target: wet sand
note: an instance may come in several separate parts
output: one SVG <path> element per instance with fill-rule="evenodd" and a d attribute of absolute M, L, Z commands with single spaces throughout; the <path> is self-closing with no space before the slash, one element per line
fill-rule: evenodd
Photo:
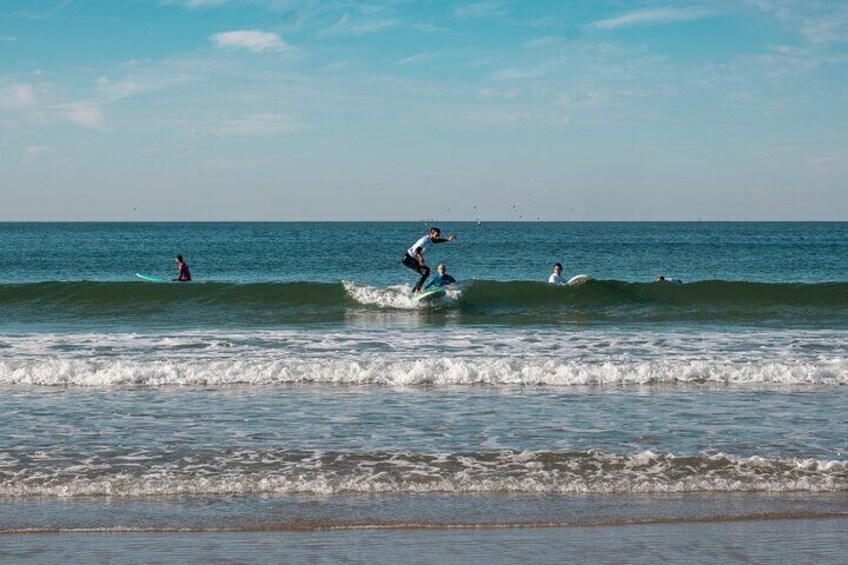
<path fill-rule="evenodd" d="M 25 564 L 51 562 L 78 563 L 282 563 L 455 563 L 482 564 L 579 562 L 586 563 L 647 563 L 670 562 L 705 563 L 833 563 L 842 562 L 848 549 L 848 519 L 835 518 L 748 520 L 536 528 L 372 530 L 244 532 L 14 534 L 1 537 L 0 558 L 4 562 Z"/>

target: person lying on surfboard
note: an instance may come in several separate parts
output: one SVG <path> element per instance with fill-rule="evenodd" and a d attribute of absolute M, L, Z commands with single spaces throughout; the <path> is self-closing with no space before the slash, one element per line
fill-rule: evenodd
<path fill-rule="evenodd" d="M 177 255 L 175 259 L 177 265 L 178 271 L 178 277 L 172 280 L 180 282 L 188 282 L 192 281 L 189 266 L 186 264 L 182 255 Z"/>
<path fill-rule="evenodd" d="M 426 249 L 432 244 L 437 244 L 456 240 L 456 236 L 452 235 L 447 238 L 441 238 L 441 229 L 432 226 L 427 235 L 423 236 L 410 247 L 402 258 L 402 264 L 408 268 L 420 274 L 420 278 L 413 289 L 413 294 L 419 293 L 430 274 L 430 268 L 426 266 L 423 254 Z"/>
<path fill-rule="evenodd" d="M 432 287 L 441 288 L 457 282 L 456 279 L 446 272 L 446 266 L 443 264 L 439 264 L 437 268 L 438 275 L 432 280 L 424 286 L 425 290 Z"/>
<path fill-rule="evenodd" d="M 554 264 L 553 271 L 548 280 L 548 283 L 558 285 L 565 284 L 565 281 L 562 276 L 563 267 L 561 263 L 558 262 Z"/>

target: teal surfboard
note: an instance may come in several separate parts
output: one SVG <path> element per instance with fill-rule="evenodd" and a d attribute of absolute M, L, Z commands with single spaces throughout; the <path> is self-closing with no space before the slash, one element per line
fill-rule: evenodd
<path fill-rule="evenodd" d="M 411 299 L 417 301 L 426 301 L 446 295 L 446 290 L 443 288 L 436 288 L 431 290 L 419 293 L 412 295 Z"/>
<path fill-rule="evenodd" d="M 135 273 L 137 277 L 145 281 L 159 283 L 170 282 L 167 280 L 159 277 L 151 276 L 139 273 Z"/>

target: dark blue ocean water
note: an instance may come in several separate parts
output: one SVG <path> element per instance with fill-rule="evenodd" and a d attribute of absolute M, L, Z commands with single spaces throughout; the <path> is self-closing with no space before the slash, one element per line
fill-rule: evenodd
<path fill-rule="evenodd" d="M 444 224 L 445 234 L 458 234 L 457 242 L 435 246 L 427 256 L 432 269 L 440 262 L 462 283 L 445 299 L 422 307 L 407 298 L 417 276 L 399 263 L 404 251 L 427 230 L 425 225 L 405 223 L 116 224 L 0 224 L 0 304 L 6 313 L 0 325 L 20 329 L 107 327 L 135 331 L 167 327 L 198 328 L 270 328 L 296 324 L 370 322 L 379 326 L 394 323 L 560 325 L 589 324 L 628 325 L 658 323 L 675 326 L 732 325 L 842 327 L 848 322 L 848 283 L 844 279 L 848 223 L 534 223 Z M 176 275 L 173 259 L 178 252 L 187 258 L 195 279 L 191 285 L 152 285 L 135 278 L 137 271 L 169 279 Z M 566 278 L 585 273 L 595 280 L 579 287 L 555 288 L 545 283 L 554 262 L 564 263 Z M 686 281 L 684 285 L 655 284 L 653 279 L 660 273 Z"/>
<path fill-rule="evenodd" d="M 174 275 L 173 256 L 179 253 L 187 256 L 197 280 L 238 282 L 303 281 L 328 282 L 344 280 L 386 286 L 414 280 L 398 263 L 402 253 L 428 229 L 421 223 L 380 223 L 0 223 L 0 263 L 3 283 L 47 281 L 131 281 L 137 271 L 163 276 Z M 845 250 L 848 245 L 848 223 L 578 223 L 512 222 L 476 224 L 470 222 L 439 224 L 445 234 L 458 234 L 458 242 L 433 249 L 430 263 L 445 262 L 459 279 L 545 281 L 555 261 L 565 264 L 565 274 L 588 273 L 596 279 L 645 282 L 662 273 L 688 281 L 715 280 L 761 282 L 808 282 L 845 281 L 848 271 Z"/>

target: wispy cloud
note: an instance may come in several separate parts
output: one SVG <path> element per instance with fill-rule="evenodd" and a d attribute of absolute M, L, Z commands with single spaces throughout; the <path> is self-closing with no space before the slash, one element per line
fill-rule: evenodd
<path fill-rule="evenodd" d="M 102 111 L 96 106 L 87 102 L 81 102 L 72 105 L 67 109 L 66 116 L 71 122 L 82 127 L 93 129 L 99 129 L 103 127 L 105 122 L 105 117 Z"/>
<path fill-rule="evenodd" d="M 53 7 L 43 12 L 31 12 L 29 11 L 17 12 L 13 15 L 17 17 L 27 19 L 46 19 L 50 18 L 58 13 L 71 3 L 74 0 L 62 0 L 55 3 Z"/>
<path fill-rule="evenodd" d="M 35 104 L 35 88 L 30 84 L 15 83 L 4 86 L 0 86 L 0 108 L 11 109 L 20 109 L 30 107 Z"/>
<path fill-rule="evenodd" d="M 760 11 L 769 15 L 786 27 L 793 29 L 811 43 L 821 44 L 848 41 L 848 5 L 844 2 L 800 2 L 781 0 L 748 0 L 750 4 Z"/>
<path fill-rule="evenodd" d="M 514 81 L 512 80 L 523 81 L 537 79 L 547 76 L 552 72 L 552 68 L 530 68 L 526 69 L 518 68 L 509 68 L 491 73 L 490 78 L 495 81 Z"/>
<path fill-rule="evenodd" d="M 235 118 L 224 120 L 216 130 L 217 134 L 231 136 L 258 136 L 301 131 L 305 129 L 305 125 L 297 119 L 290 115 L 275 113 L 255 113 Z"/>
<path fill-rule="evenodd" d="M 52 152 L 53 151 L 53 147 L 49 145 L 31 145 L 24 148 L 24 155 L 28 161 L 34 161 Z"/>
<path fill-rule="evenodd" d="M 397 21 L 392 19 L 384 19 L 380 20 L 370 19 L 358 19 L 353 17 L 346 13 L 335 23 L 323 29 L 319 34 L 323 36 L 361 36 L 376 33 L 393 27 L 397 25 Z"/>
<path fill-rule="evenodd" d="M 612 18 L 596 21 L 589 26 L 600 30 L 611 30 L 636 26 L 665 24 L 698 20 L 714 16 L 713 12 L 700 7 L 688 7 L 686 8 L 663 8 L 635 10 Z"/>
<path fill-rule="evenodd" d="M 562 39 L 555 36 L 548 35 L 540 37 L 534 39 L 528 40 L 523 43 L 523 47 L 531 49 L 547 47 L 553 46 L 558 44 L 562 42 Z"/>
<path fill-rule="evenodd" d="M 190 8 L 197 8 L 211 6 L 220 5 L 226 2 L 226 0 L 185 0 L 185 5 Z"/>
<path fill-rule="evenodd" d="M 494 0 L 486 0 L 457 7 L 454 11 L 454 15 L 459 18 L 466 19 L 488 19 L 502 17 L 508 14 L 501 2 Z"/>
<path fill-rule="evenodd" d="M 448 28 L 434 24 L 430 23 L 417 23 L 412 25 L 413 28 L 420 31 L 430 33 L 436 33 L 440 32 L 447 31 Z"/>
<path fill-rule="evenodd" d="M 224 5 L 229 0 L 160 0 L 159 5 L 179 5 L 193 9 Z"/>
<path fill-rule="evenodd" d="M 283 40 L 278 34 L 256 30 L 239 30 L 219 33 L 210 36 L 210 41 L 218 48 L 224 50 L 231 50 L 244 49 L 255 53 L 270 52 L 289 52 L 293 48 Z"/>
<path fill-rule="evenodd" d="M 431 60 L 437 55 L 437 52 L 423 51 L 410 56 L 400 59 L 396 62 L 400 65 L 411 65 L 420 63 Z"/>
<path fill-rule="evenodd" d="M 3 42 L 13 42 L 17 41 L 17 38 L 13 36 L 3 35 L 4 36 L 0 36 L 0 41 Z"/>

